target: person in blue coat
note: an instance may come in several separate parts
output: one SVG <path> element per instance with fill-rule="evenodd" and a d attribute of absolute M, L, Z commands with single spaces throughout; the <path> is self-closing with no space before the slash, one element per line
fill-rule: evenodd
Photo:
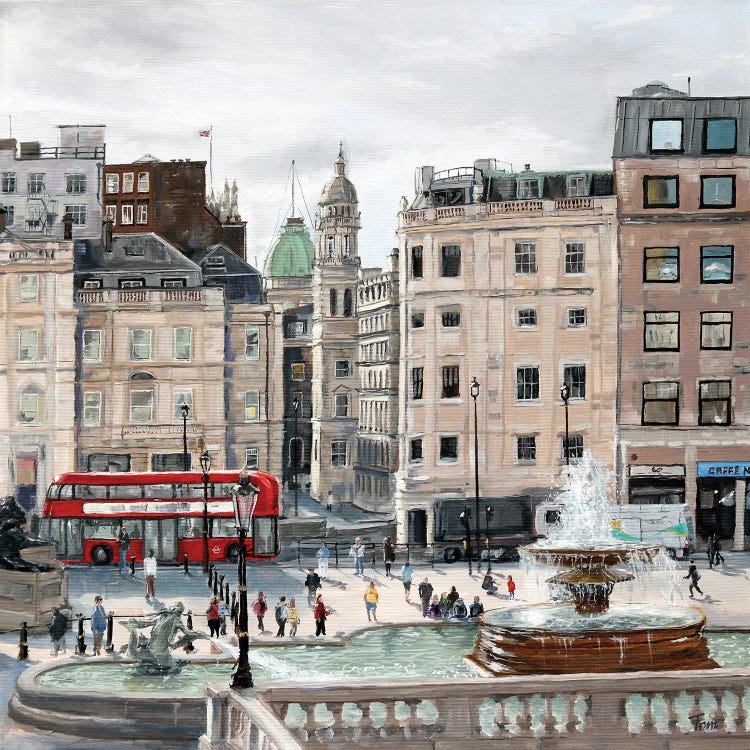
<path fill-rule="evenodd" d="M 103 603 L 103 597 L 98 594 L 95 598 L 95 605 L 91 615 L 91 629 L 94 641 L 94 655 L 101 655 L 101 647 L 104 634 L 107 628 L 107 615 Z"/>

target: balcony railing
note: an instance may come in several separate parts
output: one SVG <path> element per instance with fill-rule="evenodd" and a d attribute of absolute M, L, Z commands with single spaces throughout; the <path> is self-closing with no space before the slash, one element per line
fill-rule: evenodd
<path fill-rule="evenodd" d="M 168 289 L 164 290 L 139 288 L 126 290 L 82 290 L 77 292 L 77 303 L 82 304 L 135 304 L 162 303 L 195 303 L 204 301 L 203 289 Z"/>
<path fill-rule="evenodd" d="M 157 435 L 182 435 L 183 431 L 183 424 L 138 424 L 134 425 L 123 426 L 122 433 L 123 438 L 136 435 L 152 436 Z M 203 434 L 203 429 L 202 425 L 188 423 L 186 427 L 187 434 L 192 435 Z"/>
<path fill-rule="evenodd" d="M 489 203 L 487 205 L 487 214 L 508 213 L 522 213 L 541 212 L 543 209 L 543 202 L 540 200 L 524 200 L 520 201 L 508 201 Z"/>
<path fill-rule="evenodd" d="M 21 151 L 19 159 L 61 159 L 65 158 L 86 159 L 99 159 L 103 160 L 105 156 L 105 145 L 99 146 L 61 147 L 35 147 L 27 146 Z"/>
<path fill-rule="evenodd" d="M 81 304 L 99 304 L 104 303 L 104 291 L 82 291 L 78 293 L 78 302 Z"/>
<path fill-rule="evenodd" d="M 464 206 L 456 206 L 452 207 L 444 207 L 436 209 L 436 217 L 439 219 L 454 218 L 458 217 L 463 218 L 465 214 Z"/>
<path fill-rule="evenodd" d="M 559 199 L 555 201 L 555 208 L 558 210 L 581 210 L 594 208 L 594 199 L 591 197 L 570 197 L 572 198 Z"/>
<path fill-rule="evenodd" d="M 199 302 L 203 300 L 202 290 L 198 289 L 172 289 L 162 292 L 162 299 L 166 302 Z"/>
<path fill-rule="evenodd" d="M 146 290 L 129 290 L 127 291 L 120 291 L 118 297 L 118 301 L 123 304 L 134 303 L 140 303 L 147 302 L 148 298 L 148 294 Z"/>

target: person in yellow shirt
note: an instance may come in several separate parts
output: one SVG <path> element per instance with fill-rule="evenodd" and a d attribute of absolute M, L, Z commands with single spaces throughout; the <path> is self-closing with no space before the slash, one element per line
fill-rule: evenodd
<path fill-rule="evenodd" d="M 379 597 L 374 581 L 371 581 L 368 587 L 365 591 L 363 599 L 366 605 L 366 610 L 368 618 L 368 621 L 377 621 L 376 611 Z"/>

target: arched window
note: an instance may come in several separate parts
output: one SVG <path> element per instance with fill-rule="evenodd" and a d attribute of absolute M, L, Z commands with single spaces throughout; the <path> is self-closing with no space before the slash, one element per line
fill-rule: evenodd
<path fill-rule="evenodd" d="M 334 317 L 337 316 L 337 302 L 338 298 L 336 289 L 330 289 L 330 295 L 329 308 L 330 316 Z"/>
<path fill-rule="evenodd" d="M 346 289 L 344 292 L 343 313 L 344 317 L 351 317 L 353 314 L 353 297 L 351 289 Z"/>

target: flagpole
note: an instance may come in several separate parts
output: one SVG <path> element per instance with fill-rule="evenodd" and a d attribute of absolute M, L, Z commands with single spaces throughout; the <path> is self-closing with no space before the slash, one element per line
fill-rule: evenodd
<path fill-rule="evenodd" d="M 213 127 L 211 124 L 210 128 L 209 145 L 209 170 L 211 190 L 213 190 L 213 183 L 212 160 L 212 139 Z"/>

